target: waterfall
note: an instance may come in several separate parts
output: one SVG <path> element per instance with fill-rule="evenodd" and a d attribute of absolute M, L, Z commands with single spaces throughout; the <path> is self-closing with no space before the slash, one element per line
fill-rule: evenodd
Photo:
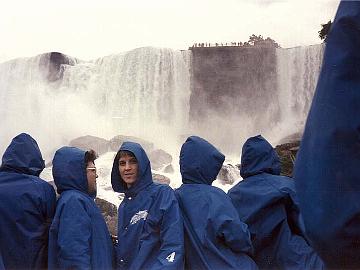
<path fill-rule="evenodd" d="M 280 122 L 278 126 L 280 130 L 276 137 L 279 139 L 290 133 L 294 133 L 303 129 L 315 90 L 321 66 L 323 56 L 324 46 L 323 44 L 285 49 L 277 49 L 277 86 L 278 84 L 277 94 L 279 102 L 280 114 Z"/>
<path fill-rule="evenodd" d="M 52 63 L 52 57 L 61 54 L 45 54 L 30 58 L 17 59 L 0 64 L 0 92 L 1 102 L 0 113 L 2 120 L 0 124 L 1 135 L 0 142 L 1 153 L 5 148 L 12 137 L 21 132 L 28 132 L 36 138 L 46 154 L 51 155 L 58 146 L 65 144 L 75 137 L 89 134 L 110 139 L 114 135 L 123 134 L 136 136 L 160 143 L 174 142 L 176 135 L 186 133 L 188 120 L 190 88 L 190 72 L 191 56 L 188 51 L 179 51 L 146 47 L 119 54 L 104 57 L 93 61 L 87 62 L 65 56 L 66 64 Z"/>
<path fill-rule="evenodd" d="M 23 58 L 0 63 L 0 93 L 1 103 L 0 110 L 1 120 L 0 153 L 4 150 L 12 137 L 21 132 L 28 132 L 38 140 L 44 153 L 49 157 L 58 146 L 66 144 L 73 138 L 89 134 L 109 139 L 113 136 L 120 134 L 135 136 L 150 140 L 164 149 L 173 148 L 170 152 L 178 155 L 179 148 L 187 134 L 197 134 L 208 139 L 226 153 L 233 152 L 237 157 L 242 144 L 247 137 L 261 133 L 274 143 L 288 135 L 302 130 L 311 102 L 320 69 L 324 45 L 315 45 L 286 49 L 277 49 L 274 56 L 266 54 L 268 66 L 260 66 L 253 80 L 248 69 L 238 76 L 247 80 L 251 85 L 244 87 L 241 79 L 232 91 L 246 90 L 246 96 L 241 96 L 242 92 L 228 93 L 231 98 L 219 94 L 219 100 L 226 100 L 228 115 L 208 114 L 203 122 L 189 123 L 192 57 L 191 51 L 176 51 L 169 49 L 146 47 L 85 62 L 78 59 L 54 53 L 44 54 L 30 58 Z M 245 67 L 257 68 L 253 63 L 241 63 Z M 232 110 L 231 104 L 241 104 Z M 215 75 L 220 77 L 226 82 L 224 75 Z M 261 83 L 257 79 L 262 77 L 265 81 Z M 241 61 L 254 61 L 249 58 Z"/>

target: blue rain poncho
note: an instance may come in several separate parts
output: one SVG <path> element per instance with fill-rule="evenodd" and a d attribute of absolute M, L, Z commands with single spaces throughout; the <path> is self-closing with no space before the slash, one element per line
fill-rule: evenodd
<path fill-rule="evenodd" d="M 294 181 L 290 178 L 284 176 L 280 176 L 280 161 L 278 156 L 274 149 L 263 137 L 259 135 L 248 139 L 243 146 L 241 160 L 241 168 L 240 173 L 243 178 L 236 186 L 229 190 L 229 195 L 241 219 L 248 224 L 252 236 L 255 252 L 255 260 L 260 269 L 322 269 L 323 265 L 322 261 L 305 239 L 303 223 L 299 210 L 296 195 Z"/>
<path fill-rule="evenodd" d="M 211 186 L 223 164 L 224 156 L 213 146 L 203 139 L 195 136 L 191 136 L 186 141 L 182 147 L 180 155 L 180 167 L 183 183 L 181 187 L 175 191 L 184 217 L 186 247 L 185 245 L 186 268 L 191 269 L 257 269 L 256 265 L 250 257 L 253 249 L 247 225 L 240 220 L 235 209 L 226 193 L 218 188 Z"/>
<path fill-rule="evenodd" d="M 112 186 L 115 192 L 125 193 L 125 197 L 119 207 L 118 218 L 119 218 L 118 227 L 117 268 L 134 270 L 141 269 L 183 269 L 183 263 L 184 246 L 183 231 L 183 223 L 178 204 L 173 191 L 169 186 L 153 183 L 151 171 L 150 162 L 144 150 L 139 144 L 130 142 L 124 142 L 119 151 L 125 150 L 133 153 L 137 160 L 138 164 L 138 179 L 129 189 L 120 176 L 119 169 L 119 158 L 114 159 L 111 177 Z"/>
<path fill-rule="evenodd" d="M 360 269 L 360 48 L 360 1 L 341 1 L 336 16 L 326 40 L 326 47 L 321 71 L 296 162 L 294 176 L 298 193 L 301 211 L 303 215 L 307 234 L 312 244 L 329 268 L 342 269 L 348 268 Z"/>
<path fill-rule="evenodd" d="M 61 147 L 55 154 L 53 161 L 53 175 L 57 190 L 60 195 L 57 204 L 55 216 L 50 228 L 49 237 L 49 269 L 112 269 L 113 265 L 113 246 L 107 226 L 101 213 L 94 201 L 94 198 L 88 194 L 88 186 L 86 170 L 86 165 L 84 160 L 85 152 L 73 147 Z"/>
<path fill-rule="evenodd" d="M 51 185 L 38 177 L 45 166 L 38 146 L 35 140 L 27 134 L 23 133 L 14 138 L 4 153 L 0 170 L 0 249 L 4 267 L 7 269 L 38 269 L 47 267 L 47 254 L 48 230 L 54 215 L 56 198 L 54 189 Z"/>

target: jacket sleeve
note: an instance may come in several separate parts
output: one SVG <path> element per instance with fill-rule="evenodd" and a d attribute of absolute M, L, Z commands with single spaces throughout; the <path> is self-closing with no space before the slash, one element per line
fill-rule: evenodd
<path fill-rule="evenodd" d="M 328 268 L 342 269 L 349 268 L 358 269 L 360 265 L 359 247 L 360 239 L 360 138 L 360 11 L 360 1 L 342 1 L 339 6 L 338 11 L 327 38 L 321 72 L 307 121 L 301 145 L 296 162 L 294 175 L 301 212 L 303 216 L 307 235 L 316 250 L 322 258 Z"/>
<path fill-rule="evenodd" d="M 71 198 L 64 206 L 61 214 L 58 235 L 59 256 L 58 261 L 61 269 L 90 269 L 91 267 L 90 249 L 91 231 L 91 220 L 82 202 L 77 198 Z"/>
<path fill-rule="evenodd" d="M 253 247 L 251 241 L 250 233 L 248 227 L 245 223 L 241 221 L 236 210 L 233 205 L 228 195 L 219 190 L 219 193 L 211 193 L 210 197 L 213 202 L 211 202 L 212 207 L 210 214 L 209 212 L 211 222 L 212 222 L 218 238 L 223 240 L 227 246 L 235 252 L 242 252 L 252 256 L 253 252 Z"/>
<path fill-rule="evenodd" d="M 161 246 L 155 263 L 150 269 L 183 269 L 184 265 L 184 237 L 183 220 L 180 211 L 178 203 L 173 190 L 169 189 L 163 190 L 161 197 L 160 204 L 160 210 L 162 214 L 162 218 L 160 226 L 160 234 Z"/>

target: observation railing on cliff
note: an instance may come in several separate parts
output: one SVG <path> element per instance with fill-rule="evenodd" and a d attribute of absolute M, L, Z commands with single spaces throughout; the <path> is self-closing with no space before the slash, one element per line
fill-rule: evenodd
<path fill-rule="evenodd" d="M 245 42 L 236 42 L 216 43 L 194 43 L 190 48 L 189 46 L 189 50 L 201 48 L 209 48 L 228 47 L 274 47 L 279 48 L 280 46 L 275 42 L 271 40 L 261 40 L 263 41 L 258 41 L 253 43 Z"/>

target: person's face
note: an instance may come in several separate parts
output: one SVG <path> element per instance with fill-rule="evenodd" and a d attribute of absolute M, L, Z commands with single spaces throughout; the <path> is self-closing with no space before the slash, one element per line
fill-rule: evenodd
<path fill-rule="evenodd" d="M 96 180 L 96 179 L 98 176 L 96 172 L 96 168 L 94 162 L 88 162 L 86 169 L 87 173 L 88 189 L 89 194 L 96 194 L 97 189 Z"/>
<path fill-rule="evenodd" d="M 133 156 L 127 155 L 125 155 L 119 158 L 119 172 L 121 177 L 126 184 L 129 189 L 137 180 L 138 176 L 138 164 L 137 159 Z"/>

